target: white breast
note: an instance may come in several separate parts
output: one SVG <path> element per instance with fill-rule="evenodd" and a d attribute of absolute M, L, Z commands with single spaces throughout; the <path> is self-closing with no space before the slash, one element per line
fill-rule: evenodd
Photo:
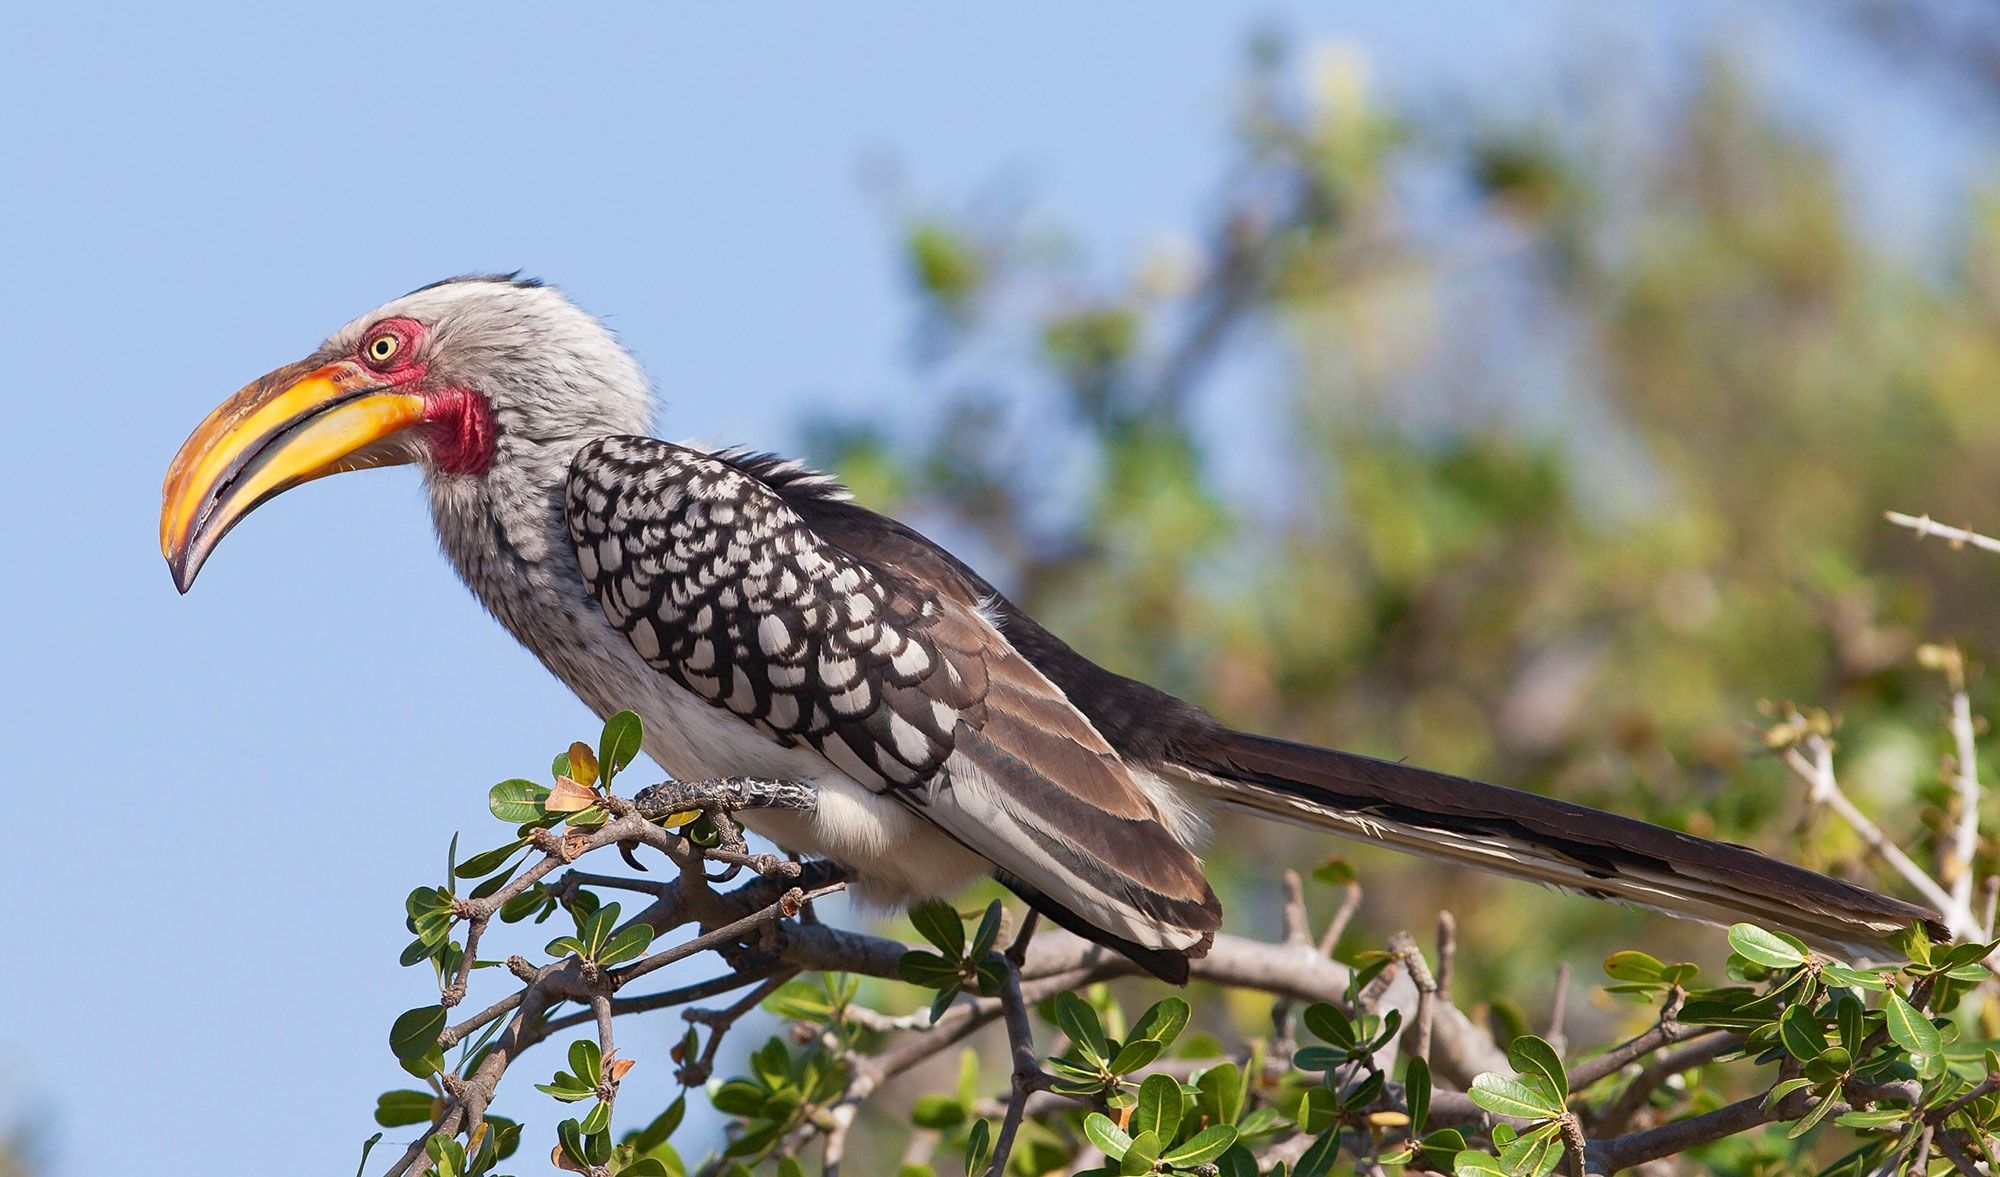
<path fill-rule="evenodd" d="M 496 512 L 484 501 L 457 501 L 449 488 L 432 484 L 432 502 L 443 547 L 467 584 L 502 624 L 602 718 L 629 708 L 645 723 L 644 752 L 677 780 L 738 776 L 810 782 L 820 798 L 814 814 L 767 811 L 743 814 L 744 824 L 786 849 L 843 863 L 857 874 L 851 890 L 864 903 L 891 906 L 913 897 L 947 896 L 992 870 L 990 864 L 890 797 L 876 795 L 805 744 L 785 748 L 727 710 L 709 703 L 646 664 L 624 634 L 612 627 L 568 564 L 568 535 L 478 535 L 497 518 L 536 518 L 535 512 Z M 525 565 L 494 554 L 515 553 L 532 557 Z"/>

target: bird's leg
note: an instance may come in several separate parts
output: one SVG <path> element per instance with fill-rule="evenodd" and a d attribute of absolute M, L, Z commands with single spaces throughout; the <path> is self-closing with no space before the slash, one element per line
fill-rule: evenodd
<path fill-rule="evenodd" d="M 665 781 L 642 790 L 633 798 L 634 806 L 649 820 L 658 820 L 676 813 L 698 811 L 712 815 L 750 809 L 773 808 L 810 813 L 817 808 L 817 791 L 807 782 L 770 780 L 741 777 L 729 777 L 692 781 Z"/>

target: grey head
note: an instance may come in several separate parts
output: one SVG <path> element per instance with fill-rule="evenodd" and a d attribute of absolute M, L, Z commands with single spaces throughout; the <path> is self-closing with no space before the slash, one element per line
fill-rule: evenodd
<path fill-rule="evenodd" d="M 424 472 L 441 540 L 463 573 L 476 548 L 511 545 L 529 559 L 547 559 L 561 528 L 550 529 L 571 459 L 582 446 L 601 436 L 648 433 L 653 399 L 642 369 L 609 329 L 553 287 L 511 276 L 476 276 L 437 282 L 391 301 L 341 327 L 306 359 L 269 373 L 225 401 L 191 435 L 170 469 L 164 491 L 161 544 L 183 592 L 223 534 L 258 505 L 291 487 L 333 472 L 414 463 Z"/>

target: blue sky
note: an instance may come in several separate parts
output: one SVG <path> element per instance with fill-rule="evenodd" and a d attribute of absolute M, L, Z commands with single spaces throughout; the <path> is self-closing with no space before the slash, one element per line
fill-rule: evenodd
<path fill-rule="evenodd" d="M 663 433 L 787 447 L 803 414 L 828 404 L 896 409 L 908 358 L 911 305 L 892 261 L 893 215 L 860 177 L 871 161 L 892 161 L 910 193 L 958 205 L 1001 178 L 1089 244 L 1093 263 L 1115 270 L 1162 232 L 1191 230 L 1227 153 L 1227 110 L 1249 29 L 1269 19 L 1307 44 L 1354 40 L 1392 93 L 1544 95 L 1580 23 L 1658 69 L 1733 8 L 1536 2 L 1503 5 L 1264 4 L 759 7 L 540 5 L 29 5 L 11 14 L 0 56 L 0 113 L 9 158 L 0 313 L 11 446 L 0 475 L 11 574 L 0 585 L 8 695 L 0 716 L 16 802 L 0 928 L 16 959 L 0 1033 L 0 1109 L 31 1120 L 58 1175 L 205 1174 L 286 1159 L 301 1172 L 347 1172 L 377 1091 L 400 1083 L 384 1041 L 393 1014 L 431 998 L 427 977 L 396 968 L 402 894 L 438 873 L 448 832 L 465 827 L 472 849 L 498 840 L 481 798 L 492 780 L 533 771 L 594 721 L 475 608 L 436 554 L 411 471 L 336 479 L 287 496 L 233 533 L 188 599 L 174 595 L 155 543 L 159 475 L 182 437 L 215 401 L 365 309 L 440 275 L 518 267 L 561 284 L 622 331 L 664 392 Z M 1788 100 L 1813 113 L 1830 106 L 1853 150 L 1937 180 L 1962 164 L 1933 110 L 1878 76 L 1857 103 L 1819 65 L 1853 66 L 1816 31 L 1778 29 L 1765 68 Z M 1890 227 L 1934 216 L 1931 184 L 1891 182 L 1870 190 Z M 659 1059 L 673 1025 L 631 1029 L 630 1052 Z M 659 1093 L 666 1066 L 642 1061 L 633 1090 Z"/>

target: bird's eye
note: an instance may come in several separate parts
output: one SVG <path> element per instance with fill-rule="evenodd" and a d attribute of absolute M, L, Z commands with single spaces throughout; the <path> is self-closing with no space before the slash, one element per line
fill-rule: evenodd
<path fill-rule="evenodd" d="M 366 354 L 369 360 L 377 365 L 386 363 L 396 355 L 401 348 L 401 339 L 393 333 L 385 332 L 372 338 L 366 346 Z"/>

